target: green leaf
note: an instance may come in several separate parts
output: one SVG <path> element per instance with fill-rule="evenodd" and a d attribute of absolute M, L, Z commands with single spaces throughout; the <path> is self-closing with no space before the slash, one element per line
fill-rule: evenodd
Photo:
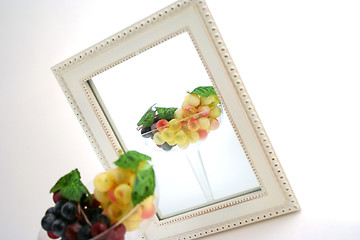
<path fill-rule="evenodd" d="M 74 169 L 69 173 L 60 178 L 52 188 L 51 187 L 50 193 L 53 193 L 59 190 L 60 190 L 61 195 L 65 197 L 66 199 L 74 201 L 80 201 L 83 195 L 86 194 L 89 199 L 91 205 L 93 200 L 93 199 L 87 188 L 85 186 L 81 181 L 80 179 L 81 179 L 80 173 L 78 169 Z"/>
<path fill-rule="evenodd" d="M 148 197 L 154 194 L 155 184 L 155 175 L 154 171 L 152 167 L 149 163 L 145 163 L 141 169 L 137 172 L 136 177 L 135 184 L 134 182 L 132 193 L 132 201 L 134 206 L 135 206 L 139 203 L 140 203 Z"/>
<path fill-rule="evenodd" d="M 155 111 L 153 110 L 152 109 L 155 104 L 151 106 L 147 111 L 141 118 L 139 122 L 138 121 L 137 126 L 139 126 L 150 127 L 154 122 L 155 115 Z"/>
<path fill-rule="evenodd" d="M 77 181 L 81 179 L 80 172 L 77 170 L 79 169 L 74 169 L 69 173 L 60 178 L 52 188 L 51 187 L 50 193 L 53 193 L 68 185 L 69 183 L 73 181 Z"/>
<path fill-rule="evenodd" d="M 207 97 L 211 95 L 216 95 L 216 93 L 215 89 L 211 86 L 201 86 L 196 88 L 190 93 L 194 93 L 197 94 L 202 97 Z"/>
<path fill-rule="evenodd" d="M 74 181 L 72 182 L 71 182 L 60 190 L 61 195 L 65 197 L 66 199 L 79 202 L 84 194 L 88 195 L 88 197 L 91 196 L 88 191 L 86 187 L 83 185 L 81 181 Z"/>
<path fill-rule="evenodd" d="M 174 112 L 178 109 L 176 108 L 167 108 L 159 107 L 155 107 L 156 110 L 158 114 L 158 117 L 161 119 L 165 119 L 169 121 L 170 120 L 174 118 Z"/>
<path fill-rule="evenodd" d="M 137 170 L 139 163 L 144 160 L 151 160 L 151 157 L 148 156 L 144 154 L 140 153 L 136 151 L 127 151 L 127 152 L 121 155 L 118 160 L 115 161 L 114 164 L 122 168 L 126 169 L 130 169 Z"/>

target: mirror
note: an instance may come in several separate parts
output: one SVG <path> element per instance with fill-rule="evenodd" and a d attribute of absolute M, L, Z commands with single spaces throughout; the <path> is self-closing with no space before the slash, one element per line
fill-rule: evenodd
<path fill-rule="evenodd" d="M 155 104 L 160 107 L 179 107 L 188 91 L 192 90 L 199 86 L 211 86 L 212 84 L 188 33 L 185 32 L 142 53 L 93 78 L 91 82 L 91 87 L 96 96 L 107 110 L 107 117 L 112 119 L 112 128 L 117 130 L 115 135 L 120 135 L 123 140 L 121 144 L 124 149 L 136 149 L 153 157 L 153 161 L 159 185 L 159 205 L 157 213 L 160 219 L 164 219 L 224 200 L 261 190 L 255 175 L 248 161 L 227 115 L 224 113 L 222 117 L 220 127 L 214 131 L 194 149 L 178 149 L 174 151 L 161 151 L 155 144 L 147 143 L 136 128 L 136 124 L 150 105 Z M 199 147 L 200 160 L 197 155 L 189 156 L 192 151 L 196 151 Z M 139 72 L 138 66 L 143 66 Z M 197 166 L 195 161 L 199 161 Z"/>
<path fill-rule="evenodd" d="M 299 210 L 299 205 L 268 138 L 241 79 L 205 2 L 201 0 L 178 1 L 171 5 L 62 62 L 51 69 L 55 75 L 88 138 L 105 169 L 109 169 L 118 156 L 118 150 L 137 150 L 152 156 L 157 177 L 160 197 L 156 216 L 143 239 L 193 239 Z M 210 86 L 219 99 L 219 104 L 214 107 L 220 107 L 221 115 L 215 117 L 220 123 L 218 128 L 208 132 L 205 140 L 197 142 L 184 149 L 179 145 L 166 152 L 154 144 L 154 140 L 142 137 L 137 124 L 149 107 L 181 108 L 185 95 L 200 86 Z"/>

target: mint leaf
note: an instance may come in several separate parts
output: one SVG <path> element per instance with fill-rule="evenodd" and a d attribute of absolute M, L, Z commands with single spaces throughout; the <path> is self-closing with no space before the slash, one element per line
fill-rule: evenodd
<path fill-rule="evenodd" d="M 155 114 L 155 112 L 156 111 L 152 110 L 152 108 L 155 104 L 151 106 L 147 111 L 141 118 L 139 122 L 138 121 L 137 126 L 139 126 L 150 127 L 154 122 Z"/>
<path fill-rule="evenodd" d="M 61 195 L 65 197 L 66 199 L 79 202 L 84 194 L 89 198 L 90 204 L 92 204 L 93 199 L 87 188 L 85 186 L 81 181 L 80 179 L 81 179 L 80 173 L 78 169 L 74 169 L 69 173 L 60 178 L 52 188 L 51 187 L 50 193 L 53 193 L 59 190 L 60 190 Z"/>
<path fill-rule="evenodd" d="M 178 109 L 176 108 L 167 108 L 159 107 L 155 107 L 156 110 L 158 114 L 159 119 L 163 119 L 170 120 L 174 118 L 174 112 Z"/>
<path fill-rule="evenodd" d="M 155 184 L 155 175 L 154 171 L 152 167 L 149 163 L 145 163 L 141 169 L 137 172 L 136 177 L 135 184 L 134 182 L 132 193 L 132 201 L 134 206 L 146 199 L 148 197 L 154 194 Z"/>
<path fill-rule="evenodd" d="M 198 87 L 194 89 L 191 93 L 193 93 L 197 94 L 202 97 L 207 97 L 211 95 L 216 95 L 216 93 L 215 89 L 211 86 L 200 86 L 202 87 Z"/>
<path fill-rule="evenodd" d="M 136 151 L 127 151 L 127 152 L 121 155 L 118 160 L 115 161 L 114 164 L 122 168 L 127 169 L 137 170 L 139 163 L 144 160 L 151 160 L 151 157 L 148 156 L 144 154 L 140 153 Z"/>

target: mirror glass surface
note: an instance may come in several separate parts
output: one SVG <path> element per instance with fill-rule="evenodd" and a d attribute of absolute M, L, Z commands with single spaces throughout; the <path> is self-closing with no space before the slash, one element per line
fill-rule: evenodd
<path fill-rule="evenodd" d="M 137 128 L 137 123 L 145 112 L 154 104 L 159 107 L 180 107 L 188 91 L 191 91 L 200 86 L 211 86 L 212 83 L 206 70 L 188 33 L 185 32 L 145 51 L 94 77 L 89 83 L 100 103 L 105 111 L 115 133 L 118 137 L 121 145 L 125 150 L 136 150 L 151 156 L 156 171 L 159 195 L 158 218 L 164 219 L 224 200 L 261 190 L 259 184 L 227 115 L 224 110 L 221 118 L 220 127 L 216 130 L 210 132 L 205 140 L 193 145 L 185 150 L 179 149 L 166 152 L 151 144 L 143 138 Z"/>

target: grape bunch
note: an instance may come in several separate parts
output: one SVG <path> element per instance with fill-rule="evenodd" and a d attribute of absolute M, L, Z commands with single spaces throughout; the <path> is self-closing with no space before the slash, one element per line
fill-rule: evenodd
<path fill-rule="evenodd" d="M 116 167 L 97 175 L 94 180 L 94 187 L 95 185 L 94 195 L 99 201 L 104 212 L 109 218 L 111 224 L 114 224 L 124 218 L 123 224 L 128 231 L 135 230 L 143 220 L 151 218 L 155 213 L 155 207 L 153 203 L 154 199 L 155 199 L 153 194 L 142 200 L 136 208 L 135 207 L 131 200 L 135 181 L 136 180 L 135 171 L 131 169 L 124 169 L 120 167 Z M 146 162 L 144 161 L 139 164 L 138 169 L 141 169 Z"/>
<path fill-rule="evenodd" d="M 175 145 L 182 149 L 186 149 L 191 143 L 195 143 L 201 140 L 205 140 L 211 130 L 216 130 L 220 124 L 218 119 L 222 112 L 221 108 L 219 106 L 219 99 L 216 94 L 211 94 L 203 96 L 200 95 L 196 93 L 188 93 L 185 98 L 182 104 L 182 107 L 175 110 L 171 119 L 162 119 L 155 115 L 154 117 L 153 124 L 142 128 L 141 133 L 144 138 L 151 138 L 155 143 L 159 147 L 166 151 L 171 150 Z"/>
<path fill-rule="evenodd" d="M 95 189 L 93 194 L 90 193 L 84 184 L 80 181 L 80 172 L 76 169 L 60 178 L 50 191 L 53 195 L 55 206 L 48 208 L 44 216 L 41 221 L 41 225 L 51 239 L 55 239 L 60 238 L 64 240 L 124 240 L 126 231 L 131 231 L 137 229 L 143 220 L 151 218 L 155 213 L 154 199 L 155 183 L 155 173 L 152 166 L 149 162 L 152 158 L 136 151 L 128 151 L 125 153 L 119 150 L 120 158 L 113 163 L 117 166 L 105 172 L 99 173 L 94 179 L 94 183 Z"/>
<path fill-rule="evenodd" d="M 60 191 L 56 191 L 53 195 L 55 206 L 48 208 L 44 216 L 41 221 L 41 225 L 51 239 L 57 239 L 59 238 L 69 240 L 88 240 L 95 237 L 108 229 L 111 226 L 109 218 L 101 213 L 104 211 L 100 208 L 100 204 L 95 198 L 91 204 L 88 198 L 84 195 L 79 202 L 69 200 L 61 195 Z M 111 232 L 115 231 L 117 236 L 110 237 L 109 236 L 105 239 L 112 240 L 124 240 L 125 229 L 124 225 L 116 227 L 120 229 L 112 230 Z M 115 236 L 115 233 L 111 234 Z"/>

